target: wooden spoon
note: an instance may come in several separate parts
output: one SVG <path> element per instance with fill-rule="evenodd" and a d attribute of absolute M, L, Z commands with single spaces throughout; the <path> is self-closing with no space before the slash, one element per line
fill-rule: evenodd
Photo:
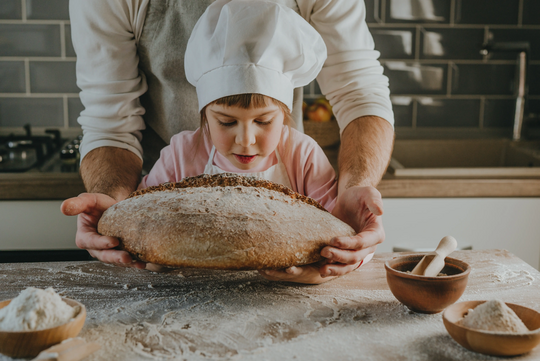
<path fill-rule="evenodd" d="M 411 272 L 412 274 L 428 276 L 429 277 L 434 277 L 438 275 L 440 271 L 444 268 L 445 264 L 445 259 L 448 255 L 454 251 L 457 246 L 457 242 L 454 237 L 449 236 L 445 236 L 440 242 L 438 246 L 434 252 L 423 257 L 419 263 L 415 267 Z"/>

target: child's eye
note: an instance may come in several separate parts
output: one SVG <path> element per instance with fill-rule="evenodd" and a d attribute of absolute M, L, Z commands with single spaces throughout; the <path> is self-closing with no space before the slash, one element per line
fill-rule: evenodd
<path fill-rule="evenodd" d="M 233 126 L 236 122 L 234 121 L 225 122 L 223 121 L 218 121 L 219 123 L 219 125 L 227 127 Z"/>
<path fill-rule="evenodd" d="M 272 123 L 272 120 L 264 120 L 260 119 L 262 120 L 256 120 L 256 122 L 260 125 L 268 125 Z"/>

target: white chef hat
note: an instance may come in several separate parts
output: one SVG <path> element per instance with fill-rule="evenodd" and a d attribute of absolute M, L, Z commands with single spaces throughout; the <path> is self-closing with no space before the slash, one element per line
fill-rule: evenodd
<path fill-rule="evenodd" d="M 293 95 L 294 88 L 305 86 L 313 80 L 320 71 L 326 58 L 326 47 L 322 38 L 312 26 L 293 10 L 270 1 L 238 0 L 218 0 L 208 7 L 195 26 L 188 42 L 185 57 L 185 69 L 187 80 L 196 87 L 200 111 L 206 105 L 220 98 L 236 94 L 257 93 L 268 96 L 280 101 L 292 109 Z"/>

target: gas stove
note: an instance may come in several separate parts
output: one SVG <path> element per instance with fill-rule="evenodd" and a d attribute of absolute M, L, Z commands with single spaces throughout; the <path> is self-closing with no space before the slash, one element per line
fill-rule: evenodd
<path fill-rule="evenodd" d="M 0 173 L 33 172 L 78 172 L 79 157 L 79 146 L 82 139 L 82 134 L 72 138 L 63 138 L 59 129 L 46 129 L 42 135 L 36 135 L 32 134 L 31 125 L 24 125 L 24 134 L 16 134 L 12 133 L 5 136 L 0 136 Z"/>

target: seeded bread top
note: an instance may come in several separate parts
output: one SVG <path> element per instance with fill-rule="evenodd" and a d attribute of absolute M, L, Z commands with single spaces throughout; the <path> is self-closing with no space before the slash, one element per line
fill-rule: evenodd
<path fill-rule="evenodd" d="M 296 199 L 325 211 L 325 208 L 313 199 L 302 195 L 280 184 L 274 183 L 270 181 L 255 177 L 241 175 L 233 173 L 222 173 L 214 175 L 203 174 L 195 177 L 187 177 L 178 182 L 163 183 L 162 185 L 148 187 L 131 193 L 128 198 L 139 196 L 144 194 L 170 190 L 179 188 L 202 187 L 224 187 L 233 186 L 256 187 L 260 187 L 289 195 L 292 199 Z"/>

